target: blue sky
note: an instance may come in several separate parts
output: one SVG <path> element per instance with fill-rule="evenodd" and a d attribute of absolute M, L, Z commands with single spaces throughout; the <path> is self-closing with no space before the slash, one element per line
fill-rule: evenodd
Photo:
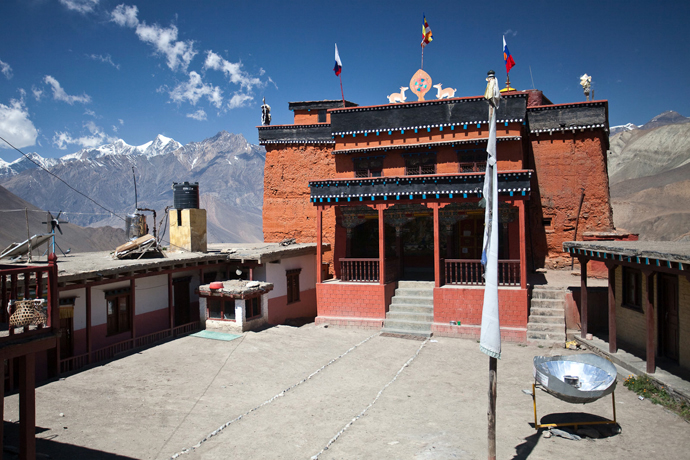
<path fill-rule="evenodd" d="M 408 84 L 412 75 L 420 67 L 421 15 L 425 13 L 435 40 L 425 48 L 424 68 L 435 82 L 457 89 L 456 96 L 473 96 L 484 92 L 486 70 L 495 69 L 501 83 L 506 80 L 501 48 L 504 34 L 517 65 L 510 72 L 512 86 L 519 89 L 538 88 L 556 104 L 585 100 L 578 79 L 584 72 L 592 76 L 596 99 L 608 99 L 610 124 L 643 123 L 667 109 L 690 116 L 690 55 L 687 35 L 690 1 L 644 1 L 427 2 L 401 1 L 280 1 L 242 2 L 207 0 L 128 1 L 92 0 L 1 0 L 0 5 L 0 134 L 26 151 L 53 158 L 120 138 L 136 146 L 163 134 L 184 144 L 209 138 L 222 130 L 241 134 L 256 144 L 262 96 L 272 106 L 273 124 L 290 123 L 293 118 L 287 107 L 289 101 L 340 99 L 340 85 L 332 70 L 336 41 L 343 64 L 342 80 L 346 99 L 364 105 L 387 103 L 385 96 Z M 0 158 L 11 162 L 20 154 L 0 147 Z"/>

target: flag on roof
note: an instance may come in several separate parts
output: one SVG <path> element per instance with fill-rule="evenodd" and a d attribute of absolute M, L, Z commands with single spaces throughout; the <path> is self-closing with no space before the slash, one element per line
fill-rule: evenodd
<path fill-rule="evenodd" d="M 423 39 L 421 43 L 422 48 L 423 48 L 433 40 L 432 36 L 432 32 L 426 20 L 425 15 L 423 15 L 423 22 L 422 31 Z"/>
<path fill-rule="evenodd" d="M 516 65 L 511 54 L 508 48 L 505 40 L 505 36 L 503 36 L 503 54 L 507 73 L 509 73 L 512 67 Z"/>
<path fill-rule="evenodd" d="M 333 70 L 334 70 L 336 76 L 339 76 L 341 72 L 342 68 L 342 64 L 338 51 L 337 44 L 335 44 L 335 65 Z"/>

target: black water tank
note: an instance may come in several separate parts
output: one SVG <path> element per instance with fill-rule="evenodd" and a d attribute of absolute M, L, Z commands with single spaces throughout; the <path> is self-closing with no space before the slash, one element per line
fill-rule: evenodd
<path fill-rule="evenodd" d="M 185 182 L 183 183 L 173 183 L 173 189 L 174 209 L 199 209 L 199 189 L 198 182 L 193 183 Z"/>

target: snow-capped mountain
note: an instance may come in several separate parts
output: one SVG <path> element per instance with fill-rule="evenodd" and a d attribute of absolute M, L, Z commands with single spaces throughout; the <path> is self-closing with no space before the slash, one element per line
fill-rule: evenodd
<path fill-rule="evenodd" d="M 624 125 L 611 126 L 610 129 L 609 135 L 612 136 L 620 132 L 636 130 L 637 129 L 641 127 L 632 123 L 628 123 Z"/>
<path fill-rule="evenodd" d="M 263 170 L 265 158 L 265 148 L 247 142 L 243 136 L 221 131 L 217 135 L 199 142 L 192 142 L 184 146 L 170 138 L 158 135 L 154 140 L 138 146 L 132 146 L 121 140 L 95 148 L 81 150 L 57 159 L 43 160 L 49 170 L 118 215 L 133 213 L 136 201 L 140 207 L 156 209 L 162 217 L 164 208 L 173 204 L 171 183 L 184 181 L 199 182 L 202 207 L 208 210 L 208 242 L 249 242 L 262 240 L 261 211 L 263 196 Z M 60 182 L 36 167 L 19 172 L 14 169 L 14 163 L 0 163 L 0 183 L 12 192 L 44 209 L 61 209 L 67 212 L 72 222 L 85 226 L 122 225 L 119 219 L 106 213 L 92 202 L 68 189 Z M 135 168 L 138 196 L 134 195 L 132 168 Z"/>
<path fill-rule="evenodd" d="M 28 158 L 23 156 L 11 162 L 7 162 L 1 159 L 0 160 L 0 177 L 5 176 L 13 176 L 19 174 L 23 171 L 36 168 L 38 167 L 36 162 L 46 168 L 50 168 L 60 161 L 51 158 L 49 159 L 44 158 L 36 153 L 27 153 Z"/>

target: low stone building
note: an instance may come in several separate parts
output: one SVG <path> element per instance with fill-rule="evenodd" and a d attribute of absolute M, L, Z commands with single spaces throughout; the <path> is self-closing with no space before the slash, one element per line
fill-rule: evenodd
<path fill-rule="evenodd" d="M 267 324 L 268 312 L 268 293 L 275 287 L 271 283 L 256 281 L 234 280 L 206 284 L 199 287 L 200 305 L 200 317 L 205 329 L 212 329 L 233 332 L 241 332 L 258 329 Z"/>

